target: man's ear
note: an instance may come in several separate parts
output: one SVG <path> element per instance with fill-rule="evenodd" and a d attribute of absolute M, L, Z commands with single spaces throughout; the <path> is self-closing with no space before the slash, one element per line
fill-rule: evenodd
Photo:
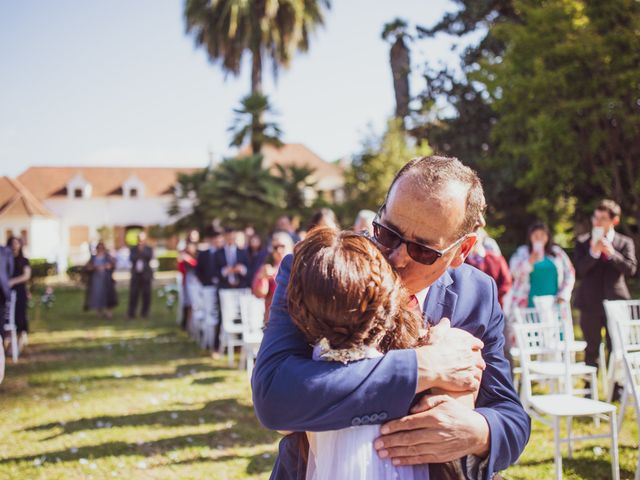
<path fill-rule="evenodd" d="M 620 223 L 620 218 L 619 216 L 615 216 L 612 221 L 613 225 L 616 226 Z"/>
<path fill-rule="evenodd" d="M 474 231 L 473 233 L 469 234 L 465 240 L 461 244 L 458 248 L 454 257 L 450 265 L 451 267 L 456 268 L 462 265 L 476 243 L 478 239 L 477 235 Z"/>

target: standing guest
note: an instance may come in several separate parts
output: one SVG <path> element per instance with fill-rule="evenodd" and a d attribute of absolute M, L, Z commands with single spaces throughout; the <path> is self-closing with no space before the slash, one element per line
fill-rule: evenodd
<path fill-rule="evenodd" d="M 116 261 L 107 251 L 104 243 L 100 240 L 96 246 L 96 252 L 91 257 L 85 268 L 88 275 L 88 284 L 87 307 L 90 309 L 96 309 L 98 317 L 103 317 L 112 318 L 112 308 L 117 305 L 117 295 L 113 278 L 113 273 Z"/>
<path fill-rule="evenodd" d="M 128 315 L 131 320 L 136 317 L 137 304 L 140 296 L 142 297 L 141 317 L 148 318 L 151 300 L 151 288 L 153 277 L 153 272 L 150 263 L 153 258 L 153 250 L 147 243 L 147 236 L 145 232 L 139 232 L 137 245 L 131 248 L 130 259 L 131 265 L 131 275 Z"/>
<path fill-rule="evenodd" d="M 512 284 L 512 279 L 508 264 L 502 255 L 488 249 L 484 244 L 486 233 L 483 228 L 477 231 L 478 239 L 466 260 L 467 263 L 477 268 L 491 277 L 496 283 L 498 290 L 498 300 L 501 306 L 504 307 L 504 297 L 510 291 Z"/>
<path fill-rule="evenodd" d="M 300 237 L 293 227 L 290 216 L 283 215 L 278 218 L 276 222 L 275 231 L 284 231 L 288 233 L 291 237 L 294 243 L 294 244 L 300 241 Z"/>
<path fill-rule="evenodd" d="M 21 351 L 27 340 L 28 326 L 27 312 L 28 294 L 27 283 L 31 277 L 31 268 L 28 260 L 23 253 L 23 244 L 21 238 L 13 237 L 9 239 L 7 246 L 10 248 L 13 255 L 13 269 L 9 284 L 12 290 L 16 294 L 14 314 L 16 330 L 19 337 L 18 350 Z"/>
<path fill-rule="evenodd" d="M 315 213 L 312 217 L 307 231 L 308 232 L 317 227 L 329 227 L 339 231 L 340 227 L 335 214 L 331 209 L 327 208 L 322 208 Z"/>
<path fill-rule="evenodd" d="M 269 316 L 269 310 L 276 287 L 276 276 L 282 260 L 285 256 L 293 253 L 293 242 L 290 236 L 287 232 L 277 232 L 272 235 L 271 242 L 271 256 L 258 271 L 254 277 L 252 285 L 252 291 L 255 296 L 259 298 L 265 298 L 265 310 L 264 323 L 267 324 Z"/>
<path fill-rule="evenodd" d="M 251 281 L 252 281 L 256 273 L 261 267 L 263 265 L 268 254 L 268 249 L 263 245 L 262 238 L 257 234 L 255 234 L 250 237 L 248 242 L 247 253 L 249 261 L 249 265 L 247 277 Z"/>
<path fill-rule="evenodd" d="M 212 227 L 208 227 L 205 233 L 206 238 L 208 242 L 208 248 L 199 252 L 197 257 L 196 274 L 201 286 L 202 312 L 193 311 L 191 315 L 199 315 L 193 318 L 202 318 L 206 324 L 215 326 L 213 353 L 214 357 L 219 357 L 218 351 L 220 344 L 220 319 L 218 295 L 217 291 L 220 280 L 216 263 L 216 253 L 223 245 L 223 240 L 222 233 Z"/>
<path fill-rule="evenodd" d="M 249 286 L 250 279 L 247 278 L 249 262 L 249 259 L 246 251 L 238 247 L 238 232 L 233 229 L 227 229 L 224 238 L 224 246 L 215 253 L 215 263 L 220 281 L 220 288 L 245 288 Z"/>
<path fill-rule="evenodd" d="M 506 307 L 510 314 L 516 308 L 534 307 L 533 298 L 537 296 L 554 295 L 558 302 L 570 302 L 575 280 L 575 272 L 570 259 L 563 249 L 556 245 L 553 241 L 550 230 L 544 222 L 535 222 L 528 228 L 527 243 L 519 247 L 511 258 L 509 264 L 513 279 L 513 284 Z"/>
<path fill-rule="evenodd" d="M 375 218 L 376 213 L 371 210 L 364 209 L 359 211 L 356 218 L 353 228 L 353 232 L 367 232 L 368 235 L 373 236 L 373 222 Z"/>
<path fill-rule="evenodd" d="M 597 206 L 592 217 L 592 232 L 577 238 L 574 259 L 578 277 L 581 281 L 576 294 L 575 305 L 580 310 L 580 323 L 587 345 L 585 353 L 585 364 L 597 367 L 597 360 L 602 334 L 601 329 L 605 328 L 607 348 L 611 352 L 611 342 L 602 300 L 630 299 L 630 294 L 624 278 L 636 274 L 637 262 L 633 240 L 615 231 L 615 227 L 620 223 L 621 207 L 612 200 L 602 200 Z"/>
<path fill-rule="evenodd" d="M 200 305 L 200 284 L 196 272 L 198 251 L 196 243 L 188 241 L 183 251 L 180 252 L 177 265 L 178 271 L 182 274 L 183 306 L 183 312 L 181 326 L 183 330 L 187 330 L 188 326 L 191 321 L 194 310 L 198 312 L 201 310 Z"/>
<path fill-rule="evenodd" d="M 7 247 L 0 245 L 0 340 L 5 335 L 4 324 L 7 318 L 8 312 L 8 302 L 10 298 L 11 287 L 9 283 L 13 270 L 14 257 L 10 247 Z"/>

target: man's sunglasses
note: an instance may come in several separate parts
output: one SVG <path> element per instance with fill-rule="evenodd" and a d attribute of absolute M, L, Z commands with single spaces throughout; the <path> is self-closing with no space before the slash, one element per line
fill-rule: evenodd
<path fill-rule="evenodd" d="M 408 256 L 417 262 L 426 265 L 431 265 L 444 255 L 460 244 L 468 235 L 464 235 L 444 250 L 437 250 L 428 246 L 406 239 L 396 231 L 374 220 L 373 223 L 373 237 L 378 244 L 387 249 L 392 250 L 398 249 L 403 242 L 406 245 Z"/>

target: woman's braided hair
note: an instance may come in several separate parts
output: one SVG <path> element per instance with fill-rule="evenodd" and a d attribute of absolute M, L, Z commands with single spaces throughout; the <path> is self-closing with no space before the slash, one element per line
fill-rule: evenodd
<path fill-rule="evenodd" d="M 330 228 L 317 228 L 309 233 L 305 240 L 296 245 L 292 269 L 287 293 L 289 313 L 294 323 L 304 334 L 310 343 L 315 343 L 325 337 L 333 349 L 346 349 L 363 345 L 378 347 L 384 352 L 393 349 L 410 348 L 422 342 L 419 333 L 421 319 L 407 308 L 409 297 L 397 274 L 373 242 L 362 235 L 349 231 L 340 231 Z"/>

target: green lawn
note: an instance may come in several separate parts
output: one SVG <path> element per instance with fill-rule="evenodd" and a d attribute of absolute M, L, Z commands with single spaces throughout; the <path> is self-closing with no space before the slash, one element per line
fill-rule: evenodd
<path fill-rule="evenodd" d="M 16 367 L 9 362 L 6 380 L 0 387 L 0 479 L 104 479 L 108 478 L 141 479 L 267 479 L 277 451 L 278 435 L 262 429 L 253 414 L 250 391 L 246 373 L 227 368 L 224 361 L 213 361 L 177 328 L 174 314 L 167 311 L 162 300 L 155 298 L 152 320 L 126 321 L 121 306 L 112 321 L 96 319 L 93 314 L 81 312 L 82 293 L 69 289 L 57 289 L 55 307 L 45 311 L 37 307 L 30 311 L 33 319 L 28 351 Z M 553 476 L 553 443 L 551 430 L 535 421 L 532 438 L 520 462 L 503 474 L 508 479 L 547 479 Z M 605 479 L 610 477 L 608 440 L 578 444 L 573 461 L 565 459 L 565 479 Z M 622 433 L 620 450 L 622 478 L 633 478 L 637 454 L 637 434 L 634 411 L 629 410 Z M 577 431 L 593 432 L 592 421 L 576 422 Z M 125 292 L 121 292 L 121 304 L 126 300 Z"/>

